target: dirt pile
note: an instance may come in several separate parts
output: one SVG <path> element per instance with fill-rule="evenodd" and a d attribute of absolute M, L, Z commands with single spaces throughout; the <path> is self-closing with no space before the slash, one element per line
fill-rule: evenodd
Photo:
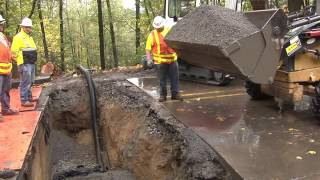
<path fill-rule="evenodd" d="M 217 6 L 209 6 L 205 5 L 196 9 L 190 13 L 177 23 L 172 29 L 170 33 L 166 36 L 166 40 L 170 42 L 177 42 L 215 46 L 222 48 L 225 48 L 232 44 L 235 41 L 248 36 L 260 30 L 248 20 L 242 13 L 238 12 L 225 8 Z"/>

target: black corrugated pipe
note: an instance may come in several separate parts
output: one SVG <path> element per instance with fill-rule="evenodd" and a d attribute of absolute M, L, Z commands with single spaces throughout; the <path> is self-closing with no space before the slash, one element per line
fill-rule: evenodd
<path fill-rule="evenodd" d="M 87 82 L 89 91 L 90 99 L 91 117 L 93 133 L 97 162 L 101 169 L 99 169 L 103 172 L 107 171 L 106 170 L 111 168 L 110 162 L 109 161 L 108 152 L 106 149 L 106 157 L 105 157 L 107 162 L 103 159 L 104 155 L 102 153 L 102 149 L 103 149 L 101 145 L 99 133 L 99 128 L 100 124 L 97 113 L 97 103 L 95 88 L 94 83 L 92 79 L 88 70 L 83 67 L 79 65 L 78 64 L 77 68 L 85 77 Z M 107 168 L 106 166 L 107 164 Z"/>

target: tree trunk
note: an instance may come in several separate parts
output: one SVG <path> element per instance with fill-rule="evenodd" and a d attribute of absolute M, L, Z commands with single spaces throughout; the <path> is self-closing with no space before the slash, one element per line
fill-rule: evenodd
<path fill-rule="evenodd" d="M 34 13 L 35 8 L 36 6 L 37 0 L 33 0 L 32 4 L 32 8 L 28 17 L 29 18 L 31 19 Z M 22 15 L 21 13 L 21 17 L 22 19 Z"/>
<path fill-rule="evenodd" d="M 83 24 L 80 24 L 81 31 L 83 36 L 84 41 L 84 45 L 86 50 L 85 53 L 86 51 L 86 59 L 87 67 L 90 68 L 91 64 L 89 56 L 90 51 L 89 53 L 89 46 L 86 34 L 85 28 Z"/>
<path fill-rule="evenodd" d="M 97 0 L 98 10 L 98 16 L 99 32 L 100 49 L 100 57 L 101 69 L 104 70 L 105 70 L 105 61 L 104 44 L 105 42 L 104 41 L 103 20 L 102 8 L 102 4 L 101 0 Z"/>
<path fill-rule="evenodd" d="M 305 3 L 306 6 L 310 6 L 310 1 L 308 0 L 306 0 Z"/>
<path fill-rule="evenodd" d="M 60 48 L 61 64 L 61 69 L 64 73 L 65 69 L 65 60 L 64 43 L 64 30 L 63 13 L 63 0 L 59 0 L 59 10 L 60 26 Z"/>
<path fill-rule="evenodd" d="M 279 0 L 274 0 L 274 3 L 275 7 L 280 8 Z"/>
<path fill-rule="evenodd" d="M 266 9 L 266 1 L 264 0 L 250 0 L 253 10 L 262 10 Z"/>
<path fill-rule="evenodd" d="M 41 30 L 42 34 L 42 38 L 44 50 L 46 62 L 49 62 L 49 56 L 47 43 L 46 38 L 45 29 L 43 19 L 41 7 L 41 0 L 38 0 L 38 11 L 40 22 Z"/>
<path fill-rule="evenodd" d="M 33 0 L 32 3 L 32 7 L 30 12 L 28 16 L 28 18 L 30 18 L 31 19 L 34 13 L 35 8 L 36 6 L 37 0 Z M 20 9 L 20 14 L 21 20 L 23 18 L 22 11 L 22 4 L 21 0 L 19 1 Z M 20 25 L 17 25 L 16 32 L 17 34 L 19 31 Z"/>
<path fill-rule="evenodd" d="M 302 0 L 290 0 L 288 4 L 288 8 L 290 13 L 293 12 L 295 12 L 300 10 L 303 5 L 304 7 L 304 1 Z"/>
<path fill-rule="evenodd" d="M 143 0 L 144 4 L 145 12 L 147 16 L 148 20 L 149 28 L 149 30 L 152 30 L 152 25 L 151 27 L 152 20 L 151 16 L 150 18 L 149 10 L 147 6 L 147 4 L 146 0 Z"/>
<path fill-rule="evenodd" d="M 150 0 L 147 0 L 147 1 L 149 5 L 150 10 L 152 14 L 152 18 L 150 19 L 152 19 L 156 16 L 152 6 L 152 4 Z"/>
<path fill-rule="evenodd" d="M 89 43 L 87 39 L 88 39 L 85 31 L 85 27 L 83 26 L 82 25 L 83 38 L 84 36 L 86 51 L 86 60 L 88 69 L 90 66 L 91 68 L 91 63 L 92 59 L 90 58 L 90 54 Z M 86 8 L 85 11 L 85 18 L 87 21 L 88 17 L 88 1 L 85 1 Z M 105 52 L 104 50 L 104 54 L 105 56 Z M 105 41 L 104 44 L 105 46 Z M 105 63 L 105 58 L 104 61 Z"/>
<path fill-rule="evenodd" d="M 75 47 L 77 51 L 77 57 L 79 60 L 79 64 L 82 65 L 82 60 L 84 59 L 83 56 L 83 50 L 82 46 L 83 38 L 84 35 L 82 33 L 82 24 L 81 22 L 76 24 L 79 26 L 76 27 L 78 32 L 79 32 L 79 38 L 78 36 L 75 40 Z M 77 8 L 77 10 L 78 17 L 82 17 L 79 15 L 81 15 L 79 10 Z"/>
<path fill-rule="evenodd" d="M 21 0 L 19 0 L 20 12 L 20 17 L 22 20 L 22 4 Z"/>
<path fill-rule="evenodd" d="M 140 45 L 140 31 L 141 33 L 140 26 L 140 0 L 136 0 L 136 54 L 137 56 L 139 51 Z"/>
<path fill-rule="evenodd" d="M 76 54 L 75 45 L 73 43 L 73 34 L 70 29 L 70 23 L 68 11 L 66 11 L 67 24 L 67 28 L 69 33 L 68 37 L 69 37 L 70 44 L 71 48 L 71 52 L 73 64 L 73 66 L 76 66 L 77 62 L 77 58 L 78 59 Z M 66 5 L 66 10 L 67 8 L 67 3 Z"/>
<path fill-rule="evenodd" d="M 114 67 L 118 67 L 118 63 L 119 63 L 117 50 L 115 38 L 115 34 L 113 24 L 112 13 L 111 9 L 110 0 L 106 0 L 107 4 L 109 20 L 110 32 L 112 45 L 114 61 Z"/>
<path fill-rule="evenodd" d="M 5 3 L 5 15 L 7 19 L 9 7 L 9 0 L 6 0 Z"/>

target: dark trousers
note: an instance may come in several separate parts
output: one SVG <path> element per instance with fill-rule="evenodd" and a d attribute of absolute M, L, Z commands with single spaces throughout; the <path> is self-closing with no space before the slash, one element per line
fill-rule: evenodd
<path fill-rule="evenodd" d="M 171 96 L 176 96 L 179 92 L 179 78 L 178 63 L 176 62 L 169 64 L 162 64 L 158 65 L 157 64 L 158 68 L 160 83 L 160 96 L 167 96 L 167 78 L 170 80 Z"/>
<path fill-rule="evenodd" d="M 11 82 L 12 76 L 11 74 L 9 75 L 0 75 L 0 98 L 2 111 L 6 111 L 10 109 L 10 96 L 9 92 L 11 88 Z"/>

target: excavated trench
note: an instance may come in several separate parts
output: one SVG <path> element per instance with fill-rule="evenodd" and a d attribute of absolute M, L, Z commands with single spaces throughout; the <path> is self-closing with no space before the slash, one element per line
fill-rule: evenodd
<path fill-rule="evenodd" d="M 129 180 L 133 179 L 152 180 L 174 180 L 197 179 L 201 180 L 230 179 L 230 175 L 221 164 L 213 150 L 195 134 L 176 119 L 160 104 L 123 78 L 117 79 L 99 75 L 94 78 L 97 93 L 98 115 L 100 122 L 100 140 L 103 146 L 102 156 L 105 162 L 109 160 L 111 165 L 106 172 L 101 172 L 96 160 L 90 116 L 89 96 L 86 83 L 82 77 L 68 77 L 58 80 L 44 90 L 40 99 L 44 113 L 33 141 L 31 150 L 20 174 L 20 178 L 36 180 L 51 179 L 57 180 L 64 179 L 114 179 Z M 43 99 L 48 99 L 46 103 Z"/>

